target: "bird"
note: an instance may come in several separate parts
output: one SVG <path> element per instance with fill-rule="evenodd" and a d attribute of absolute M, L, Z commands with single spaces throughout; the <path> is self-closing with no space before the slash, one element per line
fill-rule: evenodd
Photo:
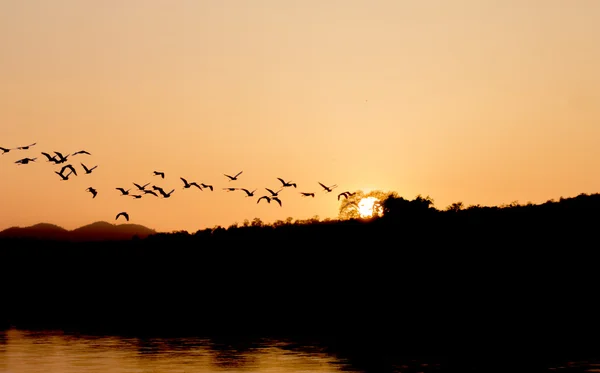
<path fill-rule="evenodd" d="M 36 143 L 32 143 L 32 144 L 24 146 L 17 147 L 18 150 L 26 150 L 35 145 L 36 145 Z"/>
<path fill-rule="evenodd" d="M 187 180 L 181 177 L 180 178 L 184 184 L 184 188 L 186 189 L 192 187 L 190 186 L 195 186 L 199 189 L 202 190 L 202 187 L 195 182 L 189 183 L 188 184 Z"/>
<path fill-rule="evenodd" d="M 66 162 L 70 154 L 68 154 L 65 156 L 62 155 L 62 153 L 55 151 L 53 152 L 59 157 L 55 162 L 56 164 L 60 164 Z"/>
<path fill-rule="evenodd" d="M 47 162 L 52 162 L 57 163 L 57 159 L 55 154 L 55 156 L 50 156 L 50 154 L 43 152 L 40 153 L 45 156 L 48 159 Z"/>
<path fill-rule="evenodd" d="M 237 190 L 237 188 L 223 188 L 223 190 L 225 190 L 229 192 Z"/>
<path fill-rule="evenodd" d="M 56 171 L 54 172 L 59 175 L 62 179 L 62 181 L 65 181 L 69 179 L 69 176 L 74 172 L 72 171 L 68 173 L 70 174 L 64 175 L 60 172 Z"/>
<path fill-rule="evenodd" d="M 146 186 L 147 186 L 151 183 L 146 183 L 146 184 L 142 186 L 136 183 L 133 183 L 139 190 L 144 191 Z"/>
<path fill-rule="evenodd" d="M 153 171 L 154 176 L 161 176 L 161 177 L 163 180 L 165 176 L 164 172 L 157 171 Z"/>
<path fill-rule="evenodd" d="M 15 163 L 19 165 L 25 165 L 31 162 L 36 162 L 34 161 L 38 158 L 28 158 L 28 157 L 16 161 Z"/>
<path fill-rule="evenodd" d="M 225 174 L 223 174 L 231 180 L 228 181 L 232 181 L 237 180 L 238 176 L 241 174 L 242 174 L 243 171 L 241 171 L 234 176 L 232 176 Z"/>
<path fill-rule="evenodd" d="M 281 208 L 282 204 L 282 203 L 280 199 L 276 196 L 275 196 L 271 198 L 273 200 L 277 202 L 278 202 L 278 203 L 280 206 Z"/>
<path fill-rule="evenodd" d="M 90 153 L 84 150 L 80 150 L 80 151 L 75 152 L 71 155 L 74 156 L 80 154 L 92 155 Z"/>
<path fill-rule="evenodd" d="M 292 183 L 291 181 L 287 182 L 285 181 L 281 178 L 276 178 L 282 183 L 282 187 L 288 187 L 293 186 L 295 188 L 297 187 L 296 183 Z"/>
<path fill-rule="evenodd" d="M 8 148 L 0 147 L 1 152 L 2 150 L 2 155 L 11 151 L 13 149 Z"/>
<path fill-rule="evenodd" d="M 271 198 L 267 196 L 263 196 L 261 197 L 257 200 L 257 204 L 263 199 L 265 199 L 269 204 L 271 200 Z"/>
<path fill-rule="evenodd" d="M 158 196 L 154 191 L 148 190 L 144 190 L 144 192 L 143 190 L 144 194 L 150 194 L 156 196 L 154 197 L 158 197 Z"/>
<path fill-rule="evenodd" d="M 282 189 L 281 189 L 276 192 L 275 192 L 272 190 L 268 188 L 264 188 L 271 193 L 272 197 L 276 197 L 278 194 Z"/>
<path fill-rule="evenodd" d="M 76 177 L 77 175 L 75 168 L 70 164 L 63 166 L 60 171 L 61 174 L 63 174 L 65 170 L 69 169 Z"/>
<path fill-rule="evenodd" d="M 314 198 L 315 194 L 316 193 L 300 192 L 303 197 L 307 197 L 309 196 Z"/>
<path fill-rule="evenodd" d="M 257 189 L 252 190 L 254 191 L 249 191 L 249 190 L 244 188 L 240 188 L 240 190 L 244 191 L 247 195 L 246 197 L 250 197 L 254 196 L 254 193 Z"/>
<path fill-rule="evenodd" d="M 202 188 L 209 188 L 212 192 L 213 190 L 213 186 L 211 185 L 206 184 L 202 183 L 200 184 Z"/>
<path fill-rule="evenodd" d="M 341 197 L 345 197 L 347 200 L 349 192 L 343 192 L 339 194 L 338 193 L 337 200 L 339 201 Z"/>
<path fill-rule="evenodd" d="M 119 212 L 116 216 L 115 220 L 118 220 L 119 217 L 122 216 L 128 221 L 129 221 L 129 214 L 126 212 Z"/>
<path fill-rule="evenodd" d="M 84 169 L 86 174 L 91 174 L 94 169 L 98 167 L 97 165 L 89 169 L 82 163 L 80 163 L 83 168 Z"/>
<path fill-rule="evenodd" d="M 92 187 L 90 187 L 85 190 L 90 192 L 91 194 L 92 192 L 93 198 L 95 198 L 97 194 L 97 190 Z"/>
<path fill-rule="evenodd" d="M 169 192 L 167 193 L 162 189 L 159 190 L 159 191 L 164 198 L 169 198 L 174 191 L 176 189 L 173 189 Z"/>
<path fill-rule="evenodd" d="M 320 182 L 318 182 L 319 185 L 323 187 L 326 192 L 330 192 L 338 186 L 335 184 L 329 187 L 325 185 Z"/>
<path fill-rule="evenodd" d="M 129 193 L 130 189 L 125 190 L 124 188 L 119 187 L 114 189 L 121 191 L 122 194 L 120 195 L 129 195 Z"/>
<path fill-rule="evenodd" d="M 139 199 L 143 197 L 140 195 L 132 195 L 130 196 L 136 199 Z"/>

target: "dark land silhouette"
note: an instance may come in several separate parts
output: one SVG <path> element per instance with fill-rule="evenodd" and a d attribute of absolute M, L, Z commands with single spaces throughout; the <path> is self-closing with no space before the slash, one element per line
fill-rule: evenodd
<path fill-rule="evenodd" d="M 113 224 L 103 221 L 99 221 L 71 230 L 67 230 L 57 225 L 45 223 L 41 223 L 28 227 L 13 227 L 0 231 L 0 239 L 32 239 L 45 241 L 49 240 L 85 242 L 106 240 L 110 241 L 119 240 L 130 240 L 135 236 L 138 238 L 144 238 L 157 233 L 155 230 L 136 224 Z"/>
<path fill-rule="evenodd" d="M 597 252 L 600 215 L 600 194 L 581 195 L 535 205 L 514 203 L 495 207 L 452 205 L 442 210 L 434 209 L 432 199 L 419 196 L 409 201 L 394 193 L 382 195 L 380 216 L 357 220 L 355 205 L 363 193 L 345 199 L 340 209 L 340 220 L 289 220 L 266 224 L 257 219 L 228 227 L 154 234 L 121 241 L 82 242 L 20 238 L 0 239 L 4 306 L 0 312 L 0 321 L 5 327 L 70 329 L 106 333 L 202 334 L 232 337 L 269 335 L 297 338 L 316 338 L 357 356 L 377 349 L 374 344 L 407 354 L 451 355 L 462 371 L 496 359 L 506 362 L 523 355 L 530 360 L 523 367 L 543 366 L 549 357 L 584 356 L 599 345 L 585 337 L 599 332 L 600 317 L 594 305 L 598 290 Z"/>

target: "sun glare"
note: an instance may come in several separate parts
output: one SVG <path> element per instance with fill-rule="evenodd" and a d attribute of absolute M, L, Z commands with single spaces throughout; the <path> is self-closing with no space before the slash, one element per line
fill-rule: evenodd
<path fill-rule="evenodd" d="M 358 210 L 361 218 L 367 218 L 373 216 L 374 210 L 375 207 L 377 213 L 381 213 L 381 206 L 375 206 L 375 203 L 379 201 L 377 198 L 373 197 L 368 197 L 361 199 L 361 200 L 358 205 Z"/>

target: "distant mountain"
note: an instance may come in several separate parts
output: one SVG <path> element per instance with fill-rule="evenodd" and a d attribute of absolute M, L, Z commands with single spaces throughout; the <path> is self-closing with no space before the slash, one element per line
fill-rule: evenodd
<path fill-rule="evenodd" d="M 80 227 L 70 231 L 56 225 L 46 223 L 42 223 L 27 227 L 12 227 L 0 232 L 0 238 L 31 238 L 49 240 L 88 241 L 121 240 L 128 240 L 136 236 L 143 238 L 158 232 L 154 230 L 141 225 L 133 224 L 121 224 L 117 225 L 102 221 L 100 221 Z"/>

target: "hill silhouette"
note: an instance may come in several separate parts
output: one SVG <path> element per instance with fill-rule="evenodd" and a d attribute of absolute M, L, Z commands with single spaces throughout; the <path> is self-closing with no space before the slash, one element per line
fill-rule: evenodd
<path fill-rule="evenodd" d="M 41 223 L 26 227 L 12 227 L 0 232 L 0 238 L 27 239 L 59 241 L 72 241 L 76 242 L 97 241 L 107 240 L 111 241 L 120 240 L 129 240 L 134 237 L 143 238 L 158 232 L 154 230 L 138 224 L 121 224 L 117 225 L 102 221 L 98 221 L 72 230 L 67 230 L 57 225 L 46 223 Z"/>

